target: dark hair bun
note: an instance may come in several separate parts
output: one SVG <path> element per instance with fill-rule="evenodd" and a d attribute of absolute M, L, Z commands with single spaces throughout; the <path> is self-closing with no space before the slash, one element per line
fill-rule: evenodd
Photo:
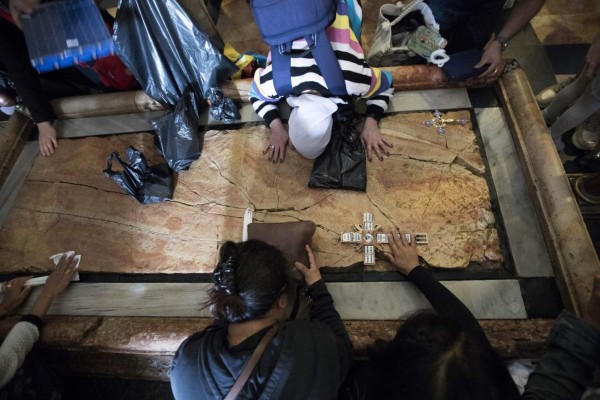
<path fill-rule="evenodd" d="M 287 284 L 287 263 L 282 253 L 276 248 L 261 241 L 254 240 L 237 243 L 229 241 L 223 244 L 220 250 L 220 257 L 219 262 L 214 271 L 215 286 L 209 293 L 209 299 L 207 303 L 216 318 L 232 323 L 247 321 L 261 316 L 268 312 L 283 292 Z"/>

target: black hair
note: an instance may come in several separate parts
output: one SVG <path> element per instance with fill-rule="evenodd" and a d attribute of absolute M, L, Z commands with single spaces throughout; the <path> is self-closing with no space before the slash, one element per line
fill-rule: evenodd
<path fill-rule="evenodd" d="M 370 375 L 368 391 L 368 398 L 382 400 L 386 399 L 421 400 L 501 400 L 520 399 L 519 393 L 502 360 L 486 340 L 464 329 L 460 322 L 428 311 L 419 313 L 407 320 L 397 333 L 393 341 L 370 350 Z"/>
<path fill-rule="evenodd" d="M 211 310 L 217 320 L 233 323 L 247 321 L 260 317 L 269 311 L 285 290 L 288 283 L 287 271 L 289 266 L 282 252 L 273 246 L 258 240 L 249 240 L 244 242 L 236 243 L 229 241 L 223 244 L 220 250 L 219 262 L 214 271 L 215 285 L 213 289 L 209 291 L 209 298 L 206 304 Z"/>

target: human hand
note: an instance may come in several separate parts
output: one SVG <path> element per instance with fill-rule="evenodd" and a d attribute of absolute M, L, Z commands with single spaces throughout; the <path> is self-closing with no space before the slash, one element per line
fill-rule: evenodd
<path fill-rule="evenodd" d="M 407 232 L 403 233 L 399 231 L 388 233 L 388 239 L 391 252 L 384 252 L 385 257 L 399 269 L 401 273 L 407 276 L 413 269 L 419 266 L 419 262 L 414 234 Z M 410 244 L 406 238 L 406 233 L 410 234 L 411 239 Z"/>
<path fill-rule="evenodd" d="M 481 77 L 486 77 L 492 75 L 496 73 L 502 61 L 502 45 L 497 41 L 495 40 L 490 43 L 486 47 L 479 62 L 473 68 L 480 68 L 489 63 L 488 69 L 478 76 Z"/>
<path fill-rule="evenodd" d="M 280 162 L 284 162 L 287 145 L 289 141 L 289 135 L 287 130 L 280 119 L 278 118 L 273 120 L 270 125 L 271 133 L 268 147 L 263 151 L 263 155 L 268 153 L 268 159 L 274 163 Z"/>
<path fill-rule="evenodd" d="M 77 270 L 77 260 L 74 254 L 68 257 L 65 253 L 59 261 L 53 272 L 49 276 L 42 290 L 42 294 L 53 298 L 62 292 L 70 283 L 73 276 Z"/>
<path fill-rule="evenodd" d="M 585 62 L 583 70 L 583 74 L 588 78 L 593 78 L 596 70 L 600 62 L 600 39 L 597 39 L 592 45 L 588 51 L 587 56 L 586 54 Z"/>
<path fill-rule="evenodd" d="M 302 275 L 306 283 L 307 287 L 309 287 L 313 284 L 318 281 L 322 278 L 319 268 L 316 263 L 314 256 L 310 247 L 306 244 L 305 249 L 308 255 L 309 261 L 309 268 L 299 262 L 295 262 L 295 267 Z"/>
<path fill-rule="evenodd" d="M 377 121 L 371 117 L 366 117 L 361 135 L 361 139 L 366 151 L 368 160 L 371 161 L 374 152 L 382 162 L 384 154 L 389 156 L 389 148 L 394 147 L 382 138 Z"/>
<path fill-rule="evenodd" d="M 31 291 L 31 286 L 25 286 L 26 281 L 32 278 L 32 276 L 27 276 L 25 277 L 15 278 L 2 284 L 4 296 L 0 305 L 0 315 L 7 314 L 11 312 L 20 305 Z"/>
<path fill-rule="evenodd" d="M 583 320 L 589 324 L 596 329 L 600 331 L 600 275 L 596 275 L 594 278 L 593 286 L 590 298 L 588 302 L 584 313 Z"/>
<path fill-rule="evenodd" d="M 39 143 L 40 151 L 43 156 L 49 156 L 53 154 L 58 146 L 57 137 L 56 131 L 50 122 L 42 122 L 37 124 L 39 132 Z"/>
<path fill-rule="evenodd" d="M 29 14 L 35 11 L 39 7 L 41 0 L 9 0 L 9 8 L 13 19 L 16 25 L 21 29 L 20 14 L 23 13 Z"/>

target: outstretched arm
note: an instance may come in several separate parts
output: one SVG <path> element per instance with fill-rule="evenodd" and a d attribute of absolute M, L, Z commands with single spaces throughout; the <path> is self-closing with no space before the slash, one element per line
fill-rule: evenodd
<path fill-rule="evenodd" d="M 303 275 L 308 289 L 308 294 L 312 300 L 310 308 L 310 318 L 321 322 L 328 326 L 335 335 L 340 356 L 341 369 L 345 374 L 348 370 L 351 364 L 352 347 L 353 347 L 351 340 L 338 312 L 335 308 L 333 299 L 329 292 L 322 278 L 311 249 L 307 244 L 306 249 L 309 259 L 309 268 L 298 262 L 295 263 L 296 269 Z"/>
<path fill-rule="evenodd" d="M 363 129 L 361 133 L 361 139 L 365 148 L 369 160 L 371 162 L 374 154 L 383 162 L 383 155 L 389 155 L 389 149 L 392 145 L 385 141 L 382 136 L 378 126 L 379 121 L 383 115 L 393 95 L 392 77 L 387 71 L 383 71 L 378 68 L 371 68 L 371 87 L 368 93 L 364 96 L 366 99 L 367 109 Z"/>
<path fill-rule="evenodd" d="M 387 259 L 395 265 L 424 295 L 438 314 L 445 317 L 451 318 L 460 322 L 464 328 L 483 341 L 488 342 L 487 338 L 479 324 L 473 315 L 461 301 L 437 280 L 433 276 L 429 271 L 419 265 L 416 243 L 412 234 L 413 240 L 408 242 L 404 233 L 399 232 L 390 232 L 388 235 L 390 248 L 391 252 L 385 253 Z"/>
<path fill-rule="evenodd" d="M 69 284 L 76 270 L 77 261 L 74 256 L 69 257 L 63 256 L 48 279 L 44 287 L 35 302 L 29 314 L 23 316 L 22 320 L 13 327 L 0 347 L 0 388 L 7 384 L 12 378 L 39 337 L 39 332 L 42 325 L 42 320 L 56 296 L 62 292 Z M 26 296 L 30 289 L 23 286 L 28 277 L 15 280 L 8 282 L 11 286 L 7 288 L 6 296 L 10 294 L 9 290 L 13 291 L 20 296 Z"/>
<path fill-rule="evenodd" d="M 274 163 L 280 162 L 284 162 L 287 146 L 289 141 L 289 137 L 287 129 L 280 118 L 277 104 L 281 98 L 279 97 L 269 97 L 261 92 L 260 78 L 266 69 L 260 69 L 255 72 L 255 77 L 250 90 L 249 95 L 251 103 L 255 111 L 261 118 L 265 120 L 266 125 L 271 129 L 271 134 L 269 138 L 269 142 L 263 153 L 268 155 L 268 159 Z M 273 85 L 271 80 L 268 85 Z"/>
<path fill-rule="evenodd" d="M 493 41 L 489 42 L 485 49 L 481 59 L 475 68 L 479 68 L 489 63 L 488 69 L 479 76 L 483 77 L 494 74 L 502 60 L 502 41 L 511 39 L 515 34 L 526 26 L 529 22 L 539 11 L 544 4 L 546 0 L 520 0 L 512 9 L 506 21 L 498 33 Z"/>

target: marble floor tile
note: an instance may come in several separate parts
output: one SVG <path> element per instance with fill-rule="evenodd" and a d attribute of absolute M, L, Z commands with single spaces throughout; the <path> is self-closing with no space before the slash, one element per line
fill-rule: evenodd
<path fill-rule="evenodd" d="M 475 110 L 492 178 L 501 212 L 503 226 L 507 236 L 518 277 L 550 277 L 554 275 L 549 256 L 534 207 L 512 138 L 501 108 L 486 108 Z"/>
<path fill-rule="evenodd" d="M 26 143 L 24 148 L 14 165 L 4 184 L 0 189 L 0 227 L 1 227 L 17 197 L 25 180 L 26 177 L 30 170 L 39 151 L 39 143 L 36 141 L 31 141 Z"/>
<path fill-rule="evenodd" d="M 202 283 L 73 283 L 56 299 L 49 310 L 49 315 L 76 315 L 149 317 L 153 316 L 186 317 L 211 317 L 209 310 L 202 307 L 207 297 L 207 291 L 213 285 Z M 424 296 L 409 282 L 363 282 L 359 283 L 327 283 L 328 288 L 334 299 L 336 308 L 344 320 L 389 320 L 404 319 L 420 310 L 432 308 Z M 488 280 L 486 281 L 451 281 L 442 283 L 451 291 L 459 297 L 478 319 L 518 319 L 527 318 L 517 280 Z M 32 294 L 16 313 L 26 313 L 31 307 L 42 288 L 35 288 Z"/>
<path fill-rule="evenodd" d="M 331 283 L 327 285 L 335 303 L 336 308 L 344 320 L 389 320 L 404 319 L 421 310 L 432 308 L 429 303 L 413 284 L 407 282 L 363 283 Z M 467 306 L 477 319 L 522 319 L 527 317 L 518 282 L 514 280 L 491 280 L 487 281 L 460 281 L 442 282 L 452 292 Z"/>

